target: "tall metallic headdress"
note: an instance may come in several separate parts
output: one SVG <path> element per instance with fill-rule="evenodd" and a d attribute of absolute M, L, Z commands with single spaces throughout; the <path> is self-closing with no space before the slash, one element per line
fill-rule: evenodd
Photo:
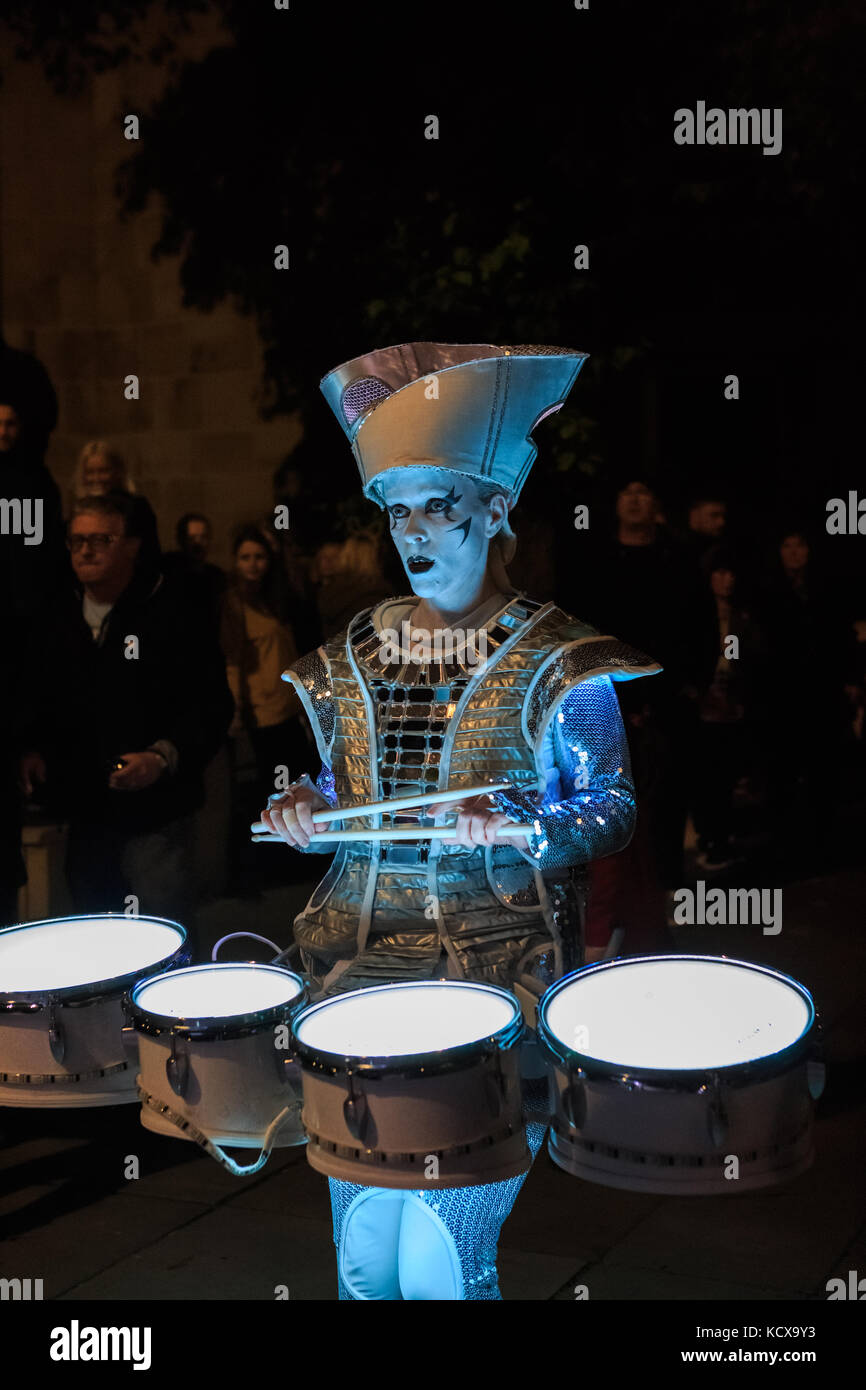
<path fill-rule="evenodd" d="M 456 471 L 482 482 L 500 485 L 510 501 L 516 501 L 538 451 L 531 435 L 536 425 L 563 405 L 587 356 L 579 351 L 543 346 L 460 345 L 420 342 L 377 349 L 335 368 L 321 381 L 321 389 L 348 438 L 360 470 L 365 495 L 369 497 L 379 477 L 388 470 L 418 464 Z"/>

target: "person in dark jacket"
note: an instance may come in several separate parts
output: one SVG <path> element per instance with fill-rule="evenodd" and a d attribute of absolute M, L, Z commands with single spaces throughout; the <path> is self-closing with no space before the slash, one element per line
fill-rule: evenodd
<path fill-rule="evenodd" d="M 757 763 L 757 728 L 761 726 L 763 711 L 759 694 L 766 672 L 766 653 L 764 639 L 749 610 L 744 605 L 744 591 L 733 548 L 723 543 L 706 551 L 701 564 L 716 606 L 718 626 L 718 655 L 712 681 L 700 700 L 698 733 L 691 775 L 691 811 L 700 842 L 696 865 L 702 871 L 722 870 L 737 861 L 738 853 L 732 842 L 733 816 L 733 794 L 738 778 Z"/>
<path fill-rule="evenodd" d="M 683 846 L 686 820 L 688 771 L 693 759 L 700 699 L 712 680 L 718 652 L 717 622 L 713 603 L 694 560 L 660 519 L 660 501 L 653 481 L 633 472 L 624 472 L 616 489 L 613 527 L 601 498 L 596 519 L 573 557 L 571 584 L 566 593 L 570 608 L 603 632 L 615 632 L 629 643 L 656 656 L 665 669 L 655 682 L 636 682 L 634 688 L 618 692 L 637 775 L 642 778 L 636 839 L 647 832 L 661 885 L 674 889 L 684 881 Z M 610 872 L 624 873 L 628 866 L 628 855 L 621 855 Z"/>
<path fill-rule="evenodd" d="M 187 602 L 197 610 L 210 631 L 218 634 L 222 601 L 227 581 L 224 570 L 208 561 L 212 537 L 211 523 L 202 513 L 187 512 L 178 520 L 175 533 L 177 549 L 166 553 L 163 558 L 163 571 L 167 582 L 182 592 Z"/>
<path fill-rule="evenodd" d="M 218 747 L 231 719 L 232 705 L 218 646 L 164 583 L 154 553 L 149 517 L 130 493 L 80 499 L 69 524 L 68 542 L 77 583 L 66 590 L 32 642 L 27 667 L 27 715 L 21 731 L 21 785 L 28 795 L 35 781 L 48 779 L 70 822 L 66 872 L 76 911 L 128 910 L 189 920 L 195 902 L 189 858 L 192 814 L 202 800 L 202 768 Z"/>
<path fill-rule="evenodd" d="M 771 716 L 767 730 L 770 777 L 771 823 L 780 853 L 793 863 L 800 863 L 806 853 L 813 864 L 834 853 L 838 829 L 835 810 L 838 803 L 843 759 L 846 708 L 844 663 L 849 634 L 847 620 L 848 595 L 836 590 L 807 534 L 793 527 L 782 532 L 770 561 L 756 611 L 767 637 L 770 677 L 768 692 Z M 813 814 L 816 804 L 826 808 L 819 816 Z"/>
<path fill-rule="evenodd" d="M 4 676 L 0 684 L 0 927 L 17 921 L 17 896 L 27 877 L 21 852 L 21 804 L 15 769 L 16 753 L 12 732 L 20 696 L 18 688 L 24 646 L 44 610 L 70 572 L 66 550 L 59 489 L 41 459 L 52 415 L 34 425 L 32 403 L 15 373 L 0 373 L 0 650 L 3 654 Z M 35 364 L 37 384 L 42 369 L 26 354 L 11 354 Z M 0 347 L 0 363 L 12 353 Z"/>
<path fill-rule="evenodd" d="M 58 404 L 56 392 L 46 370 L 38 359 L 28 352 L 14 348 L 7 344 L 0 329 L 0 399 L 14 401 L 23 433 L 26 438 L 33 460 L 39 463 L 43 461 L 50 435 L 58 422 Z"/>

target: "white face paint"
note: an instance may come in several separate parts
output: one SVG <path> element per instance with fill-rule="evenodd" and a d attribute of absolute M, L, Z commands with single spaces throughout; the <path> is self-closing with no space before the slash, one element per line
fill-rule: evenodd
<path fill-rule="evenodd" d="M 500 529 L 504 507 L 496 500 L 481 502 L 475 482 L 467 477 L 444 469 L 415 465 L 389 470 L 379 482 L 379 492 L 390 518 L 391 533 L 414 593 L 444 613 L 470 612 L 484 586 L 490 540 Z"/>

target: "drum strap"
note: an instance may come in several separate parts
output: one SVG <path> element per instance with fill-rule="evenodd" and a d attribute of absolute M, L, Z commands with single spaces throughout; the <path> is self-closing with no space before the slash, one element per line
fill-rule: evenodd
<path fill-rule="evenodd" d="M 175 1111 L 167 1104 L 143 1089 L 139 1083 L 137 1091 L 140 1100 L 178 1128 L 186 1138 L 191 1139 L 213 1158 L 235 1176 L 246 1176 L 258 1172 L 267 1161 L 279 1130 L 287 1117 L 297 1109 L 297 1104 L 284 1107 L 271 1123 L 265 1133 L 258 1159 L 248 1165 L 239 1165 L 205 1134 L 187 1119 Z"/>
<path fill-rule="evenodd" d="M 101 1068 L 82 1072 L 57 1074 L 13 1073 L 0 1072 L 0 1084 L 42 1085 L 47 1084 L 55 1084 L 59 1085 L 77 1083 L 81 1081 L 110 1076 L 129 1069 L 130 1064 L 127 1060 Z"/>

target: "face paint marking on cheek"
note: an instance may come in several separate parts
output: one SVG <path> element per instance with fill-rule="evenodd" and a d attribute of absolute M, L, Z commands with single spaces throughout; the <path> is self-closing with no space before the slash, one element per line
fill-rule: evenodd
<path fill-rule="evenodd" d="M 451 531 L 463 531 L 463 538 L 458 548 L 461 548 L 467 539 L 472 522 L 472 517 L 468 517 L 465 522 L 451 528 Z"/>

